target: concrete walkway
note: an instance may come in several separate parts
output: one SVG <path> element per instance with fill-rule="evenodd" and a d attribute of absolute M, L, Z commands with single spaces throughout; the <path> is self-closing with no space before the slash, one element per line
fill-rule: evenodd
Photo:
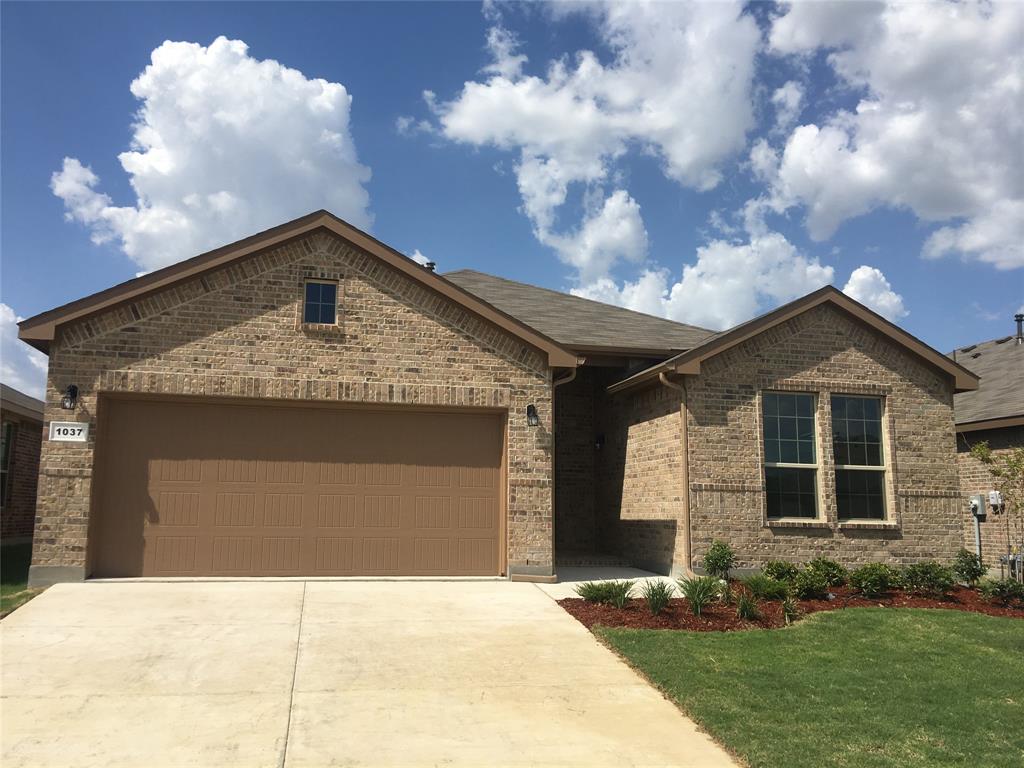
<path fill-rule="evenodd" d="M 205 766 L 501 766 L 731 766 L 731 759 L 663 697 L 643 681 L 534 585 L 500 582 L 265 582 L 93 583 L 55 586 L 1 623 L 0 762 L 5 768 L 60 766 Z"/>

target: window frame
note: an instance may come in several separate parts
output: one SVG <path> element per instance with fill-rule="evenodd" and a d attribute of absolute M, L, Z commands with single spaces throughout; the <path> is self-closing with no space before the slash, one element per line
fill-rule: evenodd
<path fill-rule="evenodd" d="M 0 455 L 0 503 L 5 508 L 8 504 L 12 486 L 11 477 L 11 471 L 18 429 L 16 423 L 11 421 L 0 422 L 0 432 L 2 432 L 2 455 Z"/>
<path fill-rule="evenodd" d="M 303 279 L 301 291 L 300 322 L 302 326 L 316 328 L 331 328 L 339 326 L 340 312 L 340 281 L 326 278 L 308 277 Z M 310 322 L 306 320 L 306 311 L 308 303 L 307 294 L 307 288 L 309 284 L 330 285 L 335 288 L 334 313 L 334 322 Z M 318 307 L 324 306 L 324 302 L 315 302 Z"/>
<path fill-rule="evenodd" d="M 832 427 L 831 437 L 833 469 L 835 480 L 834 494 L 836 511 L 836 520 L 840 525 L 850 523 L 891 523 L 889 491 L 890 469 L 890 457 L 891 453 L 887 427 L 887 399 L 884 395 L 840 392 L 831 392 L 829 396 L 829 414 Z M 877 465 L 863 464 L 841 464 L 836 461 L 835 451 L 836 446 L 834 408 L 833 398 L 868 400 L 878 401 L 879 447 L 881 455 L 881 463 Z M 879 473 L 881 477 L 881 493 L 882 517 L 843 517 L 840 511 L 838 485 L 840 472 L 872 472 Z"/>
<path fill-rule="evenodd" d="M 822 484 L 821 480 L 822 458 L 819 443 L 820 424 L 819 413 L 820 393 L 806 390 L 784 390 L 762 389 L 759 399 L 761 421 L 759 433 L 759 443 L 761 451 L 761 472 L 764 485 L 764 519 L 769 524 L 819 524 L 825 521 L 825 512 L 822 495 Z M 765 430 L 767 418 L 765 400 L 766 395 L 776 396 L 807 397 L 811 400 L 812 438 L 812 446 L 814 453 L 814 463 L 772 461 L 767 459 L 767 441 Z M 769 496 L 767 486 L 767 469 L 787 469 L 812 470 L 814 474 L 814 497 L 815 513 L 813 517 L 791 516 L 771 516 L 769 510 Z"/>

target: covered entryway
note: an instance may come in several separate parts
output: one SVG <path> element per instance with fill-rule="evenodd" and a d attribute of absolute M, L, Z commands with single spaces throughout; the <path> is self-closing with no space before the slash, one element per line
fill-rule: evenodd
<path fill-rule="evenodd" d="M 96 474 L 89 540 L 91 574 L 99 577 L 164 576 L 498 575 L 503 569 L 503 416 L 494 413 L 301 406 L 249 402 L 104 398 L 100 402 Z"/>

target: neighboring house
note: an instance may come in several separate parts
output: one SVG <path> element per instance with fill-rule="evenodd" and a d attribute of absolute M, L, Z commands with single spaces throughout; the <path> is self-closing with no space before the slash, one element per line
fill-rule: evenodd
<path fill-rule="evenodd" d="M 22 543 L 32 540 L 35 517 L 36 495 L 43 424 L 44 403 L 4 384 L 0 384 L 0 511 L 0 539 L 4 543 Z"/>
<path fill-rule="evenodd" d="M 1004 455 L 1015 448 L 1024 448 L 1024 327 L 1024 315 L 1018 314 L 1015 318 L 1017 334 L 955 350 L 952 355 L 955 360 L 981 377 L 979 389 L 957 394 L 954 401 L 960 479 L 963 494 L 968 497 L 978 494 L 986 495 L 996 486 L 988 468 L 971 456 L 970 449 L 975 443 L 986 442 L 996 455 Z M 994 513 L 990 508 L 986 521 L 980 524 L 983 560 L 991 566 L 998 566 L 999 558 L 1008 555 L 1008 545 L 1014 554 L 1021 552 L 1024 541 L 1024 510 L 1008 515 Z M 966 517 L 965 546 L 974 551 L 976 546 L 973 518 L 969 513 Z"/>
<path fill-rule="evenodd" d="M 963 540 L 952 409 L 954 392 L 975 389 L 977 376 L 829 286 L 725 333 L 713 332 L 474 272 L 438 275 L 323 210 L 23 321 L 19 337 L 50 355 L 46 420 L 81 423 L 44 445 L 31 582 L 37 584 L 95 576 L 250 575 L 505 575 L 520 579 L 552 579 L 559 557 L 608 554 L 666 573 L 697 568 L 714 537 L 730 540 L 747 568 L 778 557 L 801 561 L 823 553 L 847 562 L 951 558 Z"/>

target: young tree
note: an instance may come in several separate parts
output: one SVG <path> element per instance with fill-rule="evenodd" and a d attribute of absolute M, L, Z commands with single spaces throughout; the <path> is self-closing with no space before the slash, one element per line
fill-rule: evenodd
<path fill-rule="evenodd" d="M 1018 447 L 1005 452 L 994 453 L 985 440 L 971 446 L 971 455 L 986 466 L 994 481 L 993 486 L 1002 494 L 1004 505 L 1002 512 L 1004 518 L 1007 546 L 1017 553 L 1024 553 L 1024 448 Z M 1020 568 L 1017 577 L 1021 577 Z"/>

